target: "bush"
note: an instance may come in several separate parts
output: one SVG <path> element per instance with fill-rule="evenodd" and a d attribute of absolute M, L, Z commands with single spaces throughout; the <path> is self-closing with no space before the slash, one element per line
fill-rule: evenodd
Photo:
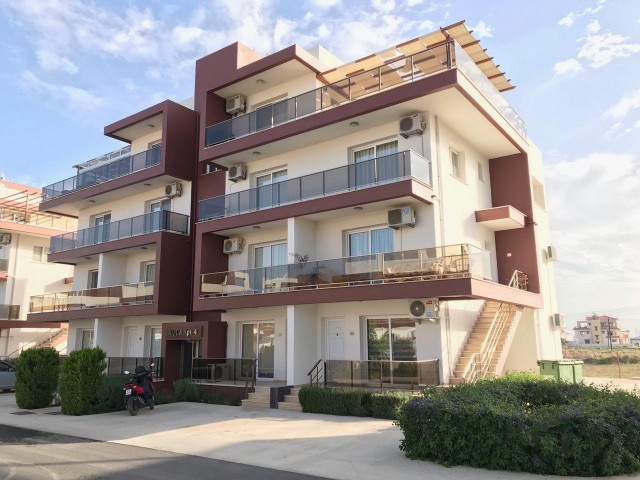
<path fill-rule="evenodd" d="M 401 406 L 412 398 L 411 393 L 396 391 L 388 391 L 390 392 L 379 393 L 375 393 L 370 396 L 371 404 L 370 410 L 373 417 L 394 420 L 396 419 L 398 410 Z"/>
<path fill-rule="evenodd" d="M 59 353 L 54 349 L 50 348 L 35 348 L 22 351 L 15 363 L 16 372 L 15 396 L 18 407 L 25 409 L 43 408 L 50 405 L 55 395 L 58 384 L 60 365 Z"/>
<path fill-rule="evenodd" d="M 177 402 L 190 402 L 216 404 L 226 404 L 221 395 L 213 392 L 193 382 L 193 380 L 189 378 L 183 378 L 174 382 L 174 400 Z"/>
<path fill-rule="evenodd" d="M 62 365 L 60 383 L 60 392 L 62 413 L 69 415 L 81 415 L 99 413 L 104 406 L 99 397 L 99 392 L 104 392 L 106 361 L 106 354 L 102 349 L 97 348 L 73 351 Z"/>
<path fill-rule="evenodd" d="M 593 476 L 612 475 L 634 472 L 640 468 L 640 398 L 630 393 L 527 377 L 510 377 L 454 387 L 437 394 L 434 389 L 425 391 L 423 398 L 412 399 L 400 408 L 397 423 L 405 434 L 400 447 L 409 458 L 431 460 L 446 465 L 466 465 L 491 469 L 524 471 L 541 474 Z"/>
<path fill-rule="evenodd" d="M 164 389 L 160 390 L 154 392 L 155 405 L 160 405 L 167 404 L 175 402 L 174 394 L 169 390 Z"/>
<path fill-rule="evenodd" d="M 96 407 L 93 413 L 105 413 L 119 411 L 125 409 L 124 400 L 124 394 L 123 387 L 125 383 L 129 383 L 130 377 L 129 375 L 114 375 L 112 376 L 105 376 L 102 384 L 97 393 L 97 400 Z"/>

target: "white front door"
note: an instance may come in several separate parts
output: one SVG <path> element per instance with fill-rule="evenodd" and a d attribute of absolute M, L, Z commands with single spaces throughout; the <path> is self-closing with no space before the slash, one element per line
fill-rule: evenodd
<path fill-rule="evenodd" d="M 136 343 L 138 335 L 137 334 L 137 327 L 133 326 L 125 327 L 125 337 L 123 357 L 135 357 L 136 347 Z"/>
<path fill-rule="evenodd" d="M 326 356 L 327 360 L 343 360 L 345 357 L 345 322 L 343 318 L 339 318 L 335 319 L 327 319 L 327 352 Z"/>

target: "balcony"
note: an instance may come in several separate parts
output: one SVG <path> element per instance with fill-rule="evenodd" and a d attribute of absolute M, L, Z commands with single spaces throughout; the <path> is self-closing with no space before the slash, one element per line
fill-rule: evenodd
<path fill-rule="evenodd" d="M 0 209 L 0 223 L 1 221 L 36 227 L 59 230 L 69 230 L 77 225 L 77 219 L 69 217 L 44 213 L 33 212 L 22 210 L 6 208 Z"/>
<path fill-rule="evenodd" d="M 431 162 L 411 150 L 394 154 L 336 168 L 260 187 L 200 201 L 198 211 L 198 221 L 203 221 L 231 216 L 294 203 L 335 194 L 376 186 L 412 177 L 431 187 Z"/>
<path fill-rule="evenodd" d="M 113 307 L 149 304 L 153 303 L 154 282 L 142 282 L 82 290 L 78 291 L 45 294 L 30 297 L 29 313 L 62 312 L 75 310 L 96 309 L 107 307 Z"/>
<path fill-rule="evenodd" d="M 323 260 L 244 270 L 201 274 L 200 298 L 227 296 L 264 294 L 276 292 L 351 286 L 438 280 L 442 279 L 466 277 L 485 279 L 491 276 L 489 252 L 467 244 L 446 246 Z"/>
<path fill-rule="evenodd" d="M 56 236 L 50 239 L 50 252 L 53 253 L 80 248 L 112 241 L 160 231 L 164 231 L 186 235 L 189 233 L 189 216 L 169 211 L 158 211 L 109 223 Z"/>
<path fill-rule="evenodd" d="M 161 148 L 152 148 L 152 149 L 119 159 L 84 172 L 80 172 L 75 176 L 50 185 L 43 188 L 43 201 L 51 200 L 70 193 L 96 185 L 154 166 L 159 165 L 161 160 Z"/>
<path fill-rule="evenodd" d="M 5 320 L 16 320 L 20 318 L 20 305 L 10 305 L 0 304 L 0 319 Z"/>
<path fill-rule="evenodd" d="M 524 138 L 526 138 L 526 125 L 491 82 L 470 58 L 457 42 L 450 41 L 363 72 L 291 98 L 258 109 L 252 112 L 206 127 L 205 147 L 209 147 L 283 124 L 304 117 L 355 101 L 359 99 L 445 71 L 458 68 L 470 79 L 485 97 Z"/>

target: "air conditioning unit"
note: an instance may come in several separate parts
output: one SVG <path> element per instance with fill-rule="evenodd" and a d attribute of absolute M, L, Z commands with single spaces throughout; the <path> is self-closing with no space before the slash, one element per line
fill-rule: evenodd
<path fill-rule="evenodd" d="M 416 220 L 415 216 L 415 212 L 412 207 L 401 207 L 403 208 L 388 211 L 388 224 L 390 228 L 397 229 L 404 227 L 415 227 Z"/>
<path fill-rule="evenodd" d="M 423 117 L 419 114 L 413 114 L 415 115 L 408 116 L 401 119 L 399 123 L 400 135 L 406 139 L 410 136 L 415 135 L 422 135 L 426 126 Z"/>
<path fill-rule="evenodd" d="M 211 374 L 212 380 L 217 381 L 226 381 L 233 380 L 233 370 L 231 365 L 227 364 L 219 364 L 210 366 L 212 370 Z"/>
<path fill-rule="evenodd" d="M 552 318 L 553 327 L 558 328 L 564 328 L 565 324 L 564 315 L 559 313 L 556 313 L 552 315 L 551 320 Z"/>
<path fill-rule="evenodd" d="M 12 237 L 10 233 L 0 233 L 0 245 L 8 245 L 11 243 L 11 239 Z"/>
<path fill-rule="evenodd" d="M 550 262 L 557 261 L 558 259 L 557 251 L 555 247 L 551 246 L 547 246 L 545 250 L 545 256 L 547 261 Z"/>
<path fill-rule="evenodd" d="M 237 182 L 241 180 L 245 180 L 247 175 L 247 169 L 246 165 L 242 164 L 238 164 L 230 167 L 228 171 L 229 180 L 233 182 Z"/>
<path fill-rule="evenodd" d="M 438 319 L 438 298 L 430 298 L 428 299 L 420 299 L 411 301 L 409 308 L 411 317 L 419 320 L 423 319 L 427 319 L 434 322 Z"/>
<path fill-rule="evenodd" d="M 165 187 L 165 195 L 170 198 L 177 197 L 181 196 L 182 192 L 182 185 L 177 182 L 173 182 L 168 184 Z"/>
<path fill-rule="evenodd" d="M 226 99 L 226 113 L 231 114 L 244 113 L 246 105 L 245 102 L 245 97 L 242 95 L 237 95 Z"/>
<path fill-rule="evenodd" d="M 223 248 L 223 253 L 227 254 L 231 254 L 238 253 L 242 252 L 244 245 L 244 239 L 237 237 L 229 238 L 224 241 Z"/>

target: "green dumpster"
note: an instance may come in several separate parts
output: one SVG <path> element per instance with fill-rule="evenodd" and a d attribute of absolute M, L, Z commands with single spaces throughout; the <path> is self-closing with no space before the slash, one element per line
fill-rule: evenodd
<path fill-rule="evenodd" d="M 571 383 L 580 383 L 582 380 L 582 369 L 583 361 L 577 360 L 564 359 L 562 360 L 539 360 L 538 364 L 540 368 L 540 374 L 546 377 L 552 377 L 559 380 Z"/>

